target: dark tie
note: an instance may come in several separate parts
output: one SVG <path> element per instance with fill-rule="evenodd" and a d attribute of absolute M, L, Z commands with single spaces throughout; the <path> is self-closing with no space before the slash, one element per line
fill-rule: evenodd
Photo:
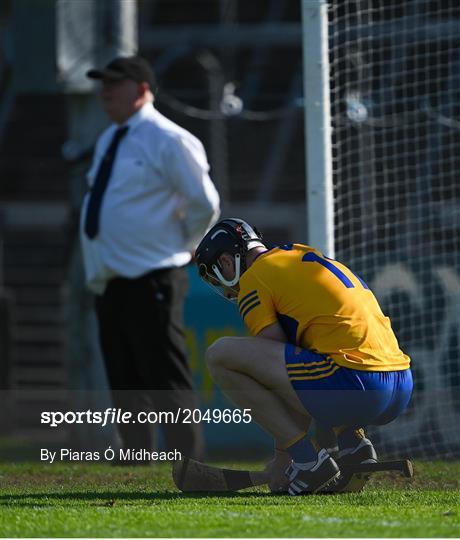
<path fill-rule="evenodd" d="M 92 239 L 98 234 L 99 226 L 99 219 L 101 206 L 104 194 L 108 185 L 118 146 L 121 140 L 128 131 L 128 125 L 117 129 L 103 159 L 100 164 L 94 183 L 92 187 L 87 209 L 84 229 L 87 236 Z"/>

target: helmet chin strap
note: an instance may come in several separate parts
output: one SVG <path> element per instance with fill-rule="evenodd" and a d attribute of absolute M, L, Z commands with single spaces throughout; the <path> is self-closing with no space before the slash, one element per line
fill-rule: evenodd
<path fill-rule="evenodd" d="M 238 283 L 240 278 L 241 262 L 241 255 L 237 253 L 235 256 L 235 277 L 231 280 L 226 280 L 220 271 L 217 265 L 213 264 L 212 269 L 219 280 L 222 284 L 228 287 L 232 287 Z"/>

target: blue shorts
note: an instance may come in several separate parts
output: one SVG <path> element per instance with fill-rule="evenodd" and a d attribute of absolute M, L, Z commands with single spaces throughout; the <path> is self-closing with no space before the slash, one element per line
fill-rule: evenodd
<path fill-rule="evenodd" d="M 405 410 L 409 402 L 413 387 L 411 370 L 374 372 L 355 370 L 340 366 L 329 357 L 287 344 L 285 348 L 285 361 L 290 381 L 304 407 L 311 416 L 326 427 L 335 427 L 345 425 L 352 427 L 363 427 L 369 425 L 381 425 L 392 421 Z"/>

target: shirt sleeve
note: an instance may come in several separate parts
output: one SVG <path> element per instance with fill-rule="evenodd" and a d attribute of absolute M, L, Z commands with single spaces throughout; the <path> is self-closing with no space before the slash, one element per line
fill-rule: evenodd
<path fill-rule="evenodd" d="M 240 314 L 250 333 L 254 336 L 266 327 L 274 323 L 278 320 L 276 311 L 270 289 L 255 275 L 248 270 L 243 276 L 240 282 L 240 291 L 238 297 L 238 306 Z"/>
<path fill-rule="evenodd" d="M 165 171 L 176 191 L 181 197 L 183 203 L 182 209 L 186 241 L 186 247 L 191 250 L 195 248 L 210 226 L 216 222 L 220 214 L 219 206 L 220 202 L 218 193 L 209 176 L 209 166 L 204 148 L 200 141 L 194 137 L 188 137 L 176 135 L 169 139 L 166 151 L 167 161 L 165 165 Z"/>

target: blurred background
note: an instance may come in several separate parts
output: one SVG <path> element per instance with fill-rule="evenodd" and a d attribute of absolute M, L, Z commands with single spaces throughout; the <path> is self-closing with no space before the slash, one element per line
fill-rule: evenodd
<path fill-rule="evenodd" d="M 93 83 L 83 75 L 90 68 L 103 65 L 117 55 L 138 53 L 150 60 L 158 78 L 156 108 L 203 140 L 211 166 L 211 176 L 221 194 L 223 215 L 242 217 L 262 230 L 268 244 L 290 241 L 308 242 L 306 199 L 301 0 L 1 0 L 0 11 L 0 390 L 5 397 L 0 420 L 4 441 L 39 441 L 83 447 L 90 440 L 103 447 L 115 440 L 115 431 L 90 428 L 49 430 L 39 425 L 38 413 L 43 410 L 101 410 L 109 403 L 90 294 L 85 290 L 77 231 L 79 210 L 94 143 L 105 124 Z M 375 436 L 384 454 L 393 455 L 396 445 L 417 456 L 455 457 L 459 455 L 460 370 L 459 366 L 460 292 L 460 190 L 457 179 L 460 154 L 460 9 L 455 0 L 344 0 L 331 3 L 329 11 L 329 42 L 336 257 L 358 272 L 373 288 L 392 320 L 403 349 L 413 357 L 417 388 L 411 408 L 402 419 Z M 190 358 L 203 408 L 225 405 L 204 367 L 204 349 L 219 336 L 244 333 L 237 311 L 201 286 L 191 268 L 191 285 L 186 311 Z M 233 455 L 243 445 L 255 455 L 269 452 L 269 439 L 255 426 L 204 425 L 209 453 L 217 455 L 225 448 Z"/>
<path fill-rule="evenodd" d="M 3 432 L 32 441 L 48 440 L 57 444 L 68 440 L 80 447 L 99 438 L 101 446 L 113 441 L 113 433 L 81 425 L 76 429 L 43 430 L 38 421 L 38 411 L 72 408 L 78 410 L 103 409 L 109 404 L 99 348 L 91 295 L 85 289 L 77 232 L 80 203 L 87 188 L 85 174 L 91 163 L 93 144 L 107 122 L 98 104 L 97 86 L 84 75 L 89 68 L 104 65 L 117 55 L 139 53 L 151 61 L 158 79 L 156 106 L 161 112 L 199 137 L 207 150 L 212 176 L 223 201 L 223 215 L 244 217 L 260 227 L 270 243 L 290 239 L 305 240 L 305 201 L 300 9 L 299 2 L 190 1 L 80 0 L 11 0 L 0 4 L 0 97 L 0 180 L 3 301 L 1 320 L 3 349 L 0 362 L 2 388 L 9 389 L 8 414 L 2 415 Z M 191 268 L 191 286 L 186 315 L 191 362 L 204 407 L 223 406 L 204 368 L 204 348 L 222 334 L 244 332 L 238 313 L 203 288 Z M 210 449 L 235 436 L 229 426 L 209 426 Z M 260 433 L 247 443 L 253 447 L 266 444 L 267 439 Z"/>

